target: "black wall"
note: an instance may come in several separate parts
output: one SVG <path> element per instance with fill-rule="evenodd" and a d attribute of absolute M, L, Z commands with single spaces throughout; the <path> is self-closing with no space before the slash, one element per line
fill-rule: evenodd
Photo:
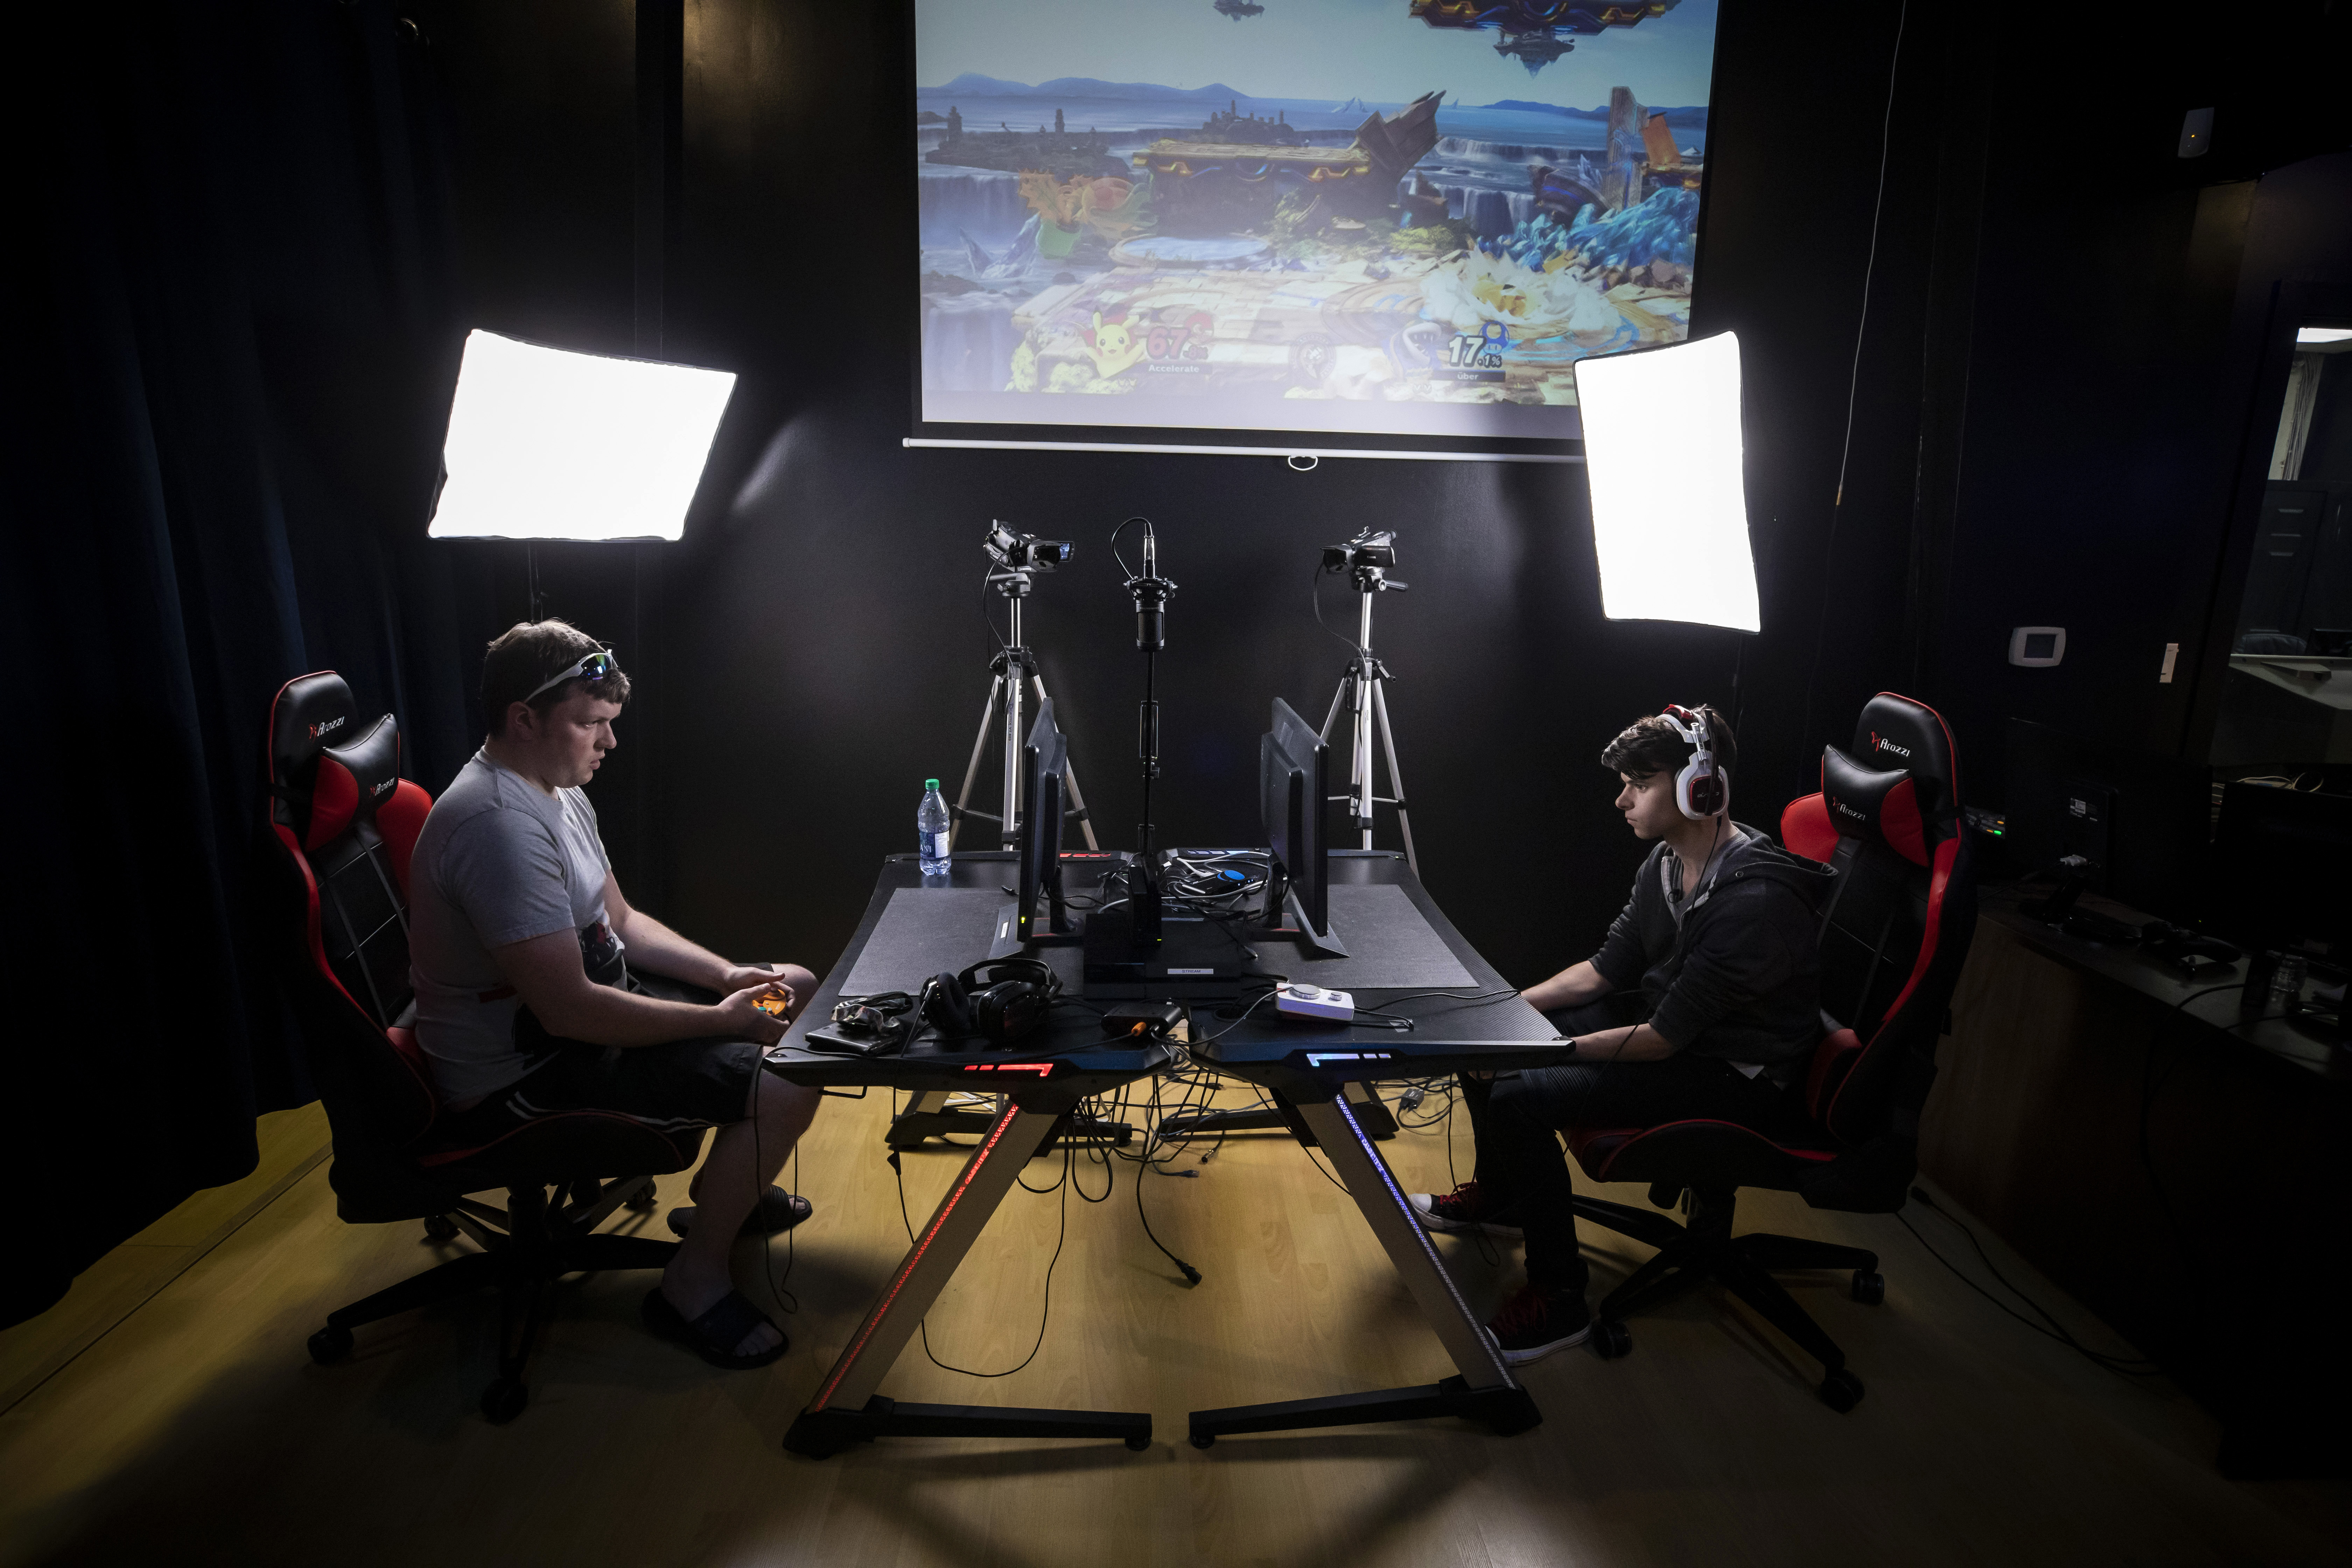
<path fill-rule="evenodd" d="M 2257 375 L 2274 290 L 2284 279 L 2352 279 L 2352 167 L 2339 71 L 2352 41 L 2341 6 L 2285 7 L 2261 37 L 2234 36 L 2189 52 L 2165 41 L 2153 16 L 2136 32 L 2102 15 L 2047 23 L 2035 49 L 2006 53 L 1989 79 L 1991 122 L 1964 392 L 1954 424 L 1948 584 L 1921 648 L 1921 684 L 1944 695 L 1946 715 L 1979 759 L 1970 790 L 1985 804 L 2004 799 L 2000 721 L 2011 714 L 2065 728 L 2108 747 L 2204 762 L 2227 646 L 2208 626 L 2221 597 L 2229 620 L 2244 568 L 2231 520 L 2245 500 L 2247 443 L 2267 449 L 2278 406 L 2258 396 Z M 2049 670 L 2006 664 L 2010 628 L 2023 624 L 2068 627 L 2066 662 Z M 2183 108 L 2217 105 L 2213 153 L 2192 162 L 2172 156 Z M 2181 645 L 2173 683 L 2159 683 L 2166 644 Z"/>
<path fill-rule="evenodd" d="M 659 575 L 632 664 L 649 676 L 623 742 L 650 771 L 600 782 L 600 805 L 625 879 L 685 928 L 728 950 L 828 963 L 856 921 L 879 855 L 908 848 L 922 778 L 961 779 L 988 680 L 977 540 L 991 518 L 1080 543 L 1077 560 L 1030 600 L 1030 629 L 1105 842 L 1131 844 L 1139 803 L 1132 736 L 1142 668 L 1107 538 L 1131 513 L 1152 518 L 1177 594 L 1161 674 L 1166 728 L 1161 842 L 1238 842 L 1255 836 L 1255 742 L 1276 695 L 1319 720 L 1346 655 L 1313 621 L 1307 594 L 1318 549 L 1368 523 L 1399 529 L 1407 592 L 1380 601 L 1377 642 L 1397 676 L 1392 708 L 1426 878 L 1451 913 L 1509 975 L 1528 981 L 1585 953 L 1621 900 L 1639 851 L 1614 816 L 1597 751 L 1622 724 L 1670 700 L 1744 701 L 1742 815 L 1767 825 L 1810 773 L 1801 733 L 1870 227 L 1894 15 L 1864 19 L 1825 44 L 1736 5 L 1723 19 L 1700 330 L 1740 331 L 1749 380 L 1751 505 L 1765 597 L 1764 636 L 1601 619 L 1580 472 L 1538 466 L 1331 460 L 1304 475 L 1272 458 L 909 451 L 913 214 L 901 188 L 908 43 L 895 10 L 714 2 L 687 9 L 684 219 L 668 298 L 667 354 L 743 374 L 687 541 L 646 564 L 586 550 L 541 553 L 551 606 L 617 638 L 634 571 Z M 618 22 L 550 5 L 441 13 L 429 24 L 450 91 L 476 323 L 589 349 L 627 341 L 629 36 Z M 1841 735 L 1867 691 L 1902 681 L 1925 271 L 1930 256 L 1944 79 L 1915 16 L 1880 250 L 1833 586 L 1840 599 L 1897 611 L 1833 616 L 1816 723 Z M 1833 168 L 1789 179 L 1784 151 L 1812 137 L 1823 104 L 1839 106 Z M 503 584 L 520 581 L 513 548 L 476 548 Z M 1345 628 L 1356 606 L 1342 584 L 1326 582 L 1325 614 Z"/>
<path fill-rule="evenodd" d="M 1951 718 L 1973 797 L 1998 802 L 2007 715 L 2079 725 L 2116 744 L 2183 750 L 2252 391 L 2255 276 L 2329 264 L 2318 206 L 2345 205 L 2341 170 L 2254 176 L 2314 143 L 2311 82 L 2343 22 L 2313 5 L 2184 60 L 2155 17 L 2136 36 L 2092 16 L 2050 22 L 2000 50 L 1937 7 L 1887 8 L 1804 29 L 1755 5 L 1723 9 L 1698 331 L 1738 331 L 1748 374 L 1749 499 L 1766 612 L 1762 637 L 1601 618 L 1580 473 L 1530 466 L 1330 460 L 1303 475 L 1271 458 L 909 451 L 913 221 L 902 166 L 909 42 L 898 10 L 709 0 L 686 7 L 683 206 L 667 284 L 666 354 L 743 374 L 684 544 L 540 552 L 551 607 L 618 641 L 644 679 L 600 808 L 635 895 L 724 949 L 827 963 L 854 922 L 878 854 L 904 848 L 922 778 L 960 779 L 987 681 L 977 538 L 990 518 L 1080 542 L 1079 559 L 1031 600 L 1030 627 L 1105 841 L 1129 844 L 1138 804 L 1131 736 L 1141 669 L 1106 539 L 1121 517 L 1151 516 L 1181 591 L 1171 608 L 1163 843 L 1250 837 L 1252 747 L 1276 694 L 1319 719 L 1345 654 L 1314 626 L 1306 598 L 1315 550 L 1366 522 L 1400 529 L 1408 593 L 1381 600 L 1378 626 L 1428 881 L 1474 940 L 1521 981 L 1581 954 L 1613 909 L 1638 850 L 1617 825 L 1593 754 L 1617 726 L 1667 700 L 1742 709 L 1741 815 L 1769 825 L 1873 689 L 1908 690 Z M 449 101 L 474 323 L 589 349 L 629 344 L 633 39 L 625 14 L 536 3 L 436 10 L 428 22 Z M 473 546 L 494 608 L 472 646 L 522 607 L 520 551 Z M 2009 626 L 2068 625 L 2069 661 L 2055 672 L 2006 666 Z M 2182 108 L 2220 104 L 2215 154 L 2192 168 L 2171 156 Z M 1905 29 L 1888 137 L 1880 136 L 1898 22 Z M 2178 640 L 2182 680 L 2157 685 L 2163 644 Z M 1331 584 L 1325 611 L 1344 627 L 1354 604 Z M 1882 145 L 1891 149 L 1874 251 Z"/>
<path fill-rule="evenodd" d="M 1276 694 L 1318 715 L 1343 659 L 1305 603 L 1316 549 L 1369 521 L 1402 531 L 1408 593 L 1382 601 L 1380 630 L 1429 882 L 1474 940 L 1523 982 L 1589 951 L 1636 859 L 1593 755 L 1616 727 L 1667 700 L 1712 700 L 1742 711 L 1741 815 L 1769 824 L 1873 689 L 1911 690 L 1951 715 L 1977 799 L 1999 798 L 2000 720 L 2018 713 L 2175 755 L 2200 756 L 2250 516 L 2248 440 L 2267 441 L 2280 291 L 2352 280 L 2345 7 L 2298 0 L 2226 29 L 2186 5 L 2042 16 L 2000 31 L 1956 7 L 1870 6 L 1819 25 L 1748 0 L 1724 5 L 1698 330 L 1741 333 L 1763 636 L 1601 619 L 1580 477 L 1573 468 L 1359 460 L 1294 474 L 1276 459 L 910 452 L 913 226 L 902 138 L 909 46 L 898 7 L 709 0 L 685 5 L 679 187 L 649 225 L 639 115 L 635 5 L 563 0 L 132 0 L 95 34 L 67 12 L 26 24 L 24 251 L 47 270 L 8 387 L 12 529 L 0 626 L 26 708 L 7 809 L 25 830 L 8 934 L 18 969 L 68 998 L 154 993 L 153 1016 L 11 1037 L 21 1103 L 89 1109 L 152 1158 L 90 1164 L 76 1114 L 34 1119 L 32 1237 L 0 1319 L 39 1309 L 78 1268 L 190 1192 L 251 1168 L 252 1116 L 310 1092 L 274 971 L 286 932 L 264 892 L 260 731 L 271 692 L 307 668 L 345 670 L 364 710 L 400 712 L 411 773 L 437 792 L 473 746 L 479 648 L 530 604 L 524 549 L 423 539 L 440 423 L 467 326 L 612 353 L 645 344 L 646 236 L 666 239 L 661 353 L 743 374 L 684 544 L 539 551 L 547 604 L 620 644 L 639 687 L 598 802 L 621 874 L 636 899 L 732 952 L 830 963 L 929 774 L 959 777 L 986 683 L 976 540 L 990 517 L 1080 541 L 1079 561 L 1041 586 L 1032 626 L 1107 840 L 1131 842 L 1138 661 L 1106 540 L 1122 516 L 1155 519 L 1179 592 L 1166 669 L 1169 841 L 1250 837 L 1251 749 Z M 2000 661 L 2009 625 L 2069 625 L 2064 667 L 2016 672 Z M 2214 152 L 2192 167 L 2170 156 L 2183 109 L 2218 107 Z M 2166 642 L 2183 643 L 2181 682 L 2155 684 Z"/>

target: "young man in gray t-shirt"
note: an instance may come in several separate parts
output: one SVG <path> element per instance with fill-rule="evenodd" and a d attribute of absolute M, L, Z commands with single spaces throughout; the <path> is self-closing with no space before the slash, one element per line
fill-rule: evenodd
<path fill-rule="evenodd" d="M 584 1109 L 617 1111 L 667 1130 L 713 1124 L 719 1130 L 693 1184 L 698 1207 L 672 1215 L 686 1237 L 644 1308 L 648 1324 L 725 1367 L 763 1366 L 784 1352 L 782 1332 L 732 1286 L 728 1253 L 739 1232 L 780 1230 L 807 1216 L 808 1205 L 771 1186 L 821 1096 L 761 1070 L 762 1053 L 817 985 L 805 968 L 731 964 L 627 904 L 613 874 L 583 787 L 610 749 L 629 682 L 608 650 L 561 620 L 520 624 L 489 645 L 481 689 L 491 733 L 431 810 L 412 855 L 410 933 L 417 1041 L 429 1060 L 451 1139 L 483 1144 L 540 1115 Z M 703 1005 L 657 976 L 720 996 Z"/>

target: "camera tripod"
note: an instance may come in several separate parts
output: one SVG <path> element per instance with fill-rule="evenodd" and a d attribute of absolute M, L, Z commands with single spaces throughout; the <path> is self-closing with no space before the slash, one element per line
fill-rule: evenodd
<path fill-rule="evenodd" d="M 1418 876 L 1418 865 L 1384 692 L 1385 683 L 1393 678 L 1372 651 L 1372 605 L 1376 593 L 1406 590 L 1409 584 L 1388 579 L 1384 565 L 1361 558 L 1370 552 L 1354 552 L 1349 578 L 1360 600 L 1356 654 L 1344 671 L 1320 733 L 1327 746 L 1343 706 L 1351 713 L 1349 794 L 1328 798 L 1348 801 L 1351 823 L 1360 833 L 1360 848 L 1373 848 L 1373 807 L 1384 804 L 1395 806 L 1408 867 Z M 1375 728 L 1386 765 L 1390 796 L 1375 795 L 1373 743 Z"/>
<path fill-rule="evenodd" d="M 966 817 L 999 823 L 1000 847 L 1015 848 L 1021 815 L 1022 756 L 1025 701 L 1032 696 L 1040 706 L 1048 700 L 1034 652 L 1023 642 L 1023 600 L 1033 591 L 1032 568 L 1016 566 L 991 574 L 986 582 L 1009 604 L 1009 635 L 1005 647 L 992 660 L 992 679 L 965 776 L 950 814 L 950 847 L 951 851 Z M 969 803 L 1000 707 L 1003 716 L 1002 815 L 970 809 Z M 1089 852 L 1099 848 L 1072 765 L 1066 763 L 1064 778 L 1069 804 L 1066 816 L 1077 821 Z"/>

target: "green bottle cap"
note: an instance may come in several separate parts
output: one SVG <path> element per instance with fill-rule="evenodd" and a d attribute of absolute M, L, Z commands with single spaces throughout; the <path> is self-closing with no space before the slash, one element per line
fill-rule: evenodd
<path fill-rule="evenodd" d="M 926 781 L 927 792 L 938 790 L 940 782 L 936 778 L 932 778 Z"/>

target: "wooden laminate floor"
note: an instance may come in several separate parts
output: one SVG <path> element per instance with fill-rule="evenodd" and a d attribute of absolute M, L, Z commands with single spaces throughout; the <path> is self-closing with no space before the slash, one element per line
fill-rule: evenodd
<path fill-rule="evenodd" d="M 1883 1308 L 1852 1304 L 1839 1278 L 1797 1288 L 1869 1385 L 1861 1407 L 1841 1417 L 1815 1400 L 1811 1365 L 1741 1309 L 1704 1294 L 1633 1324 L 1634 1353 L 1617 1363 L 1566 1352 L 1528 1371 L 1545 1424 L 1507 1440 L 1442 1421 L 1184 1444 L 1188 1409 L 1433 1380 L 1451 1369 L 1349 1202 L 1286 1137 L 1255 1134 L 1147 1189 L 1155 1228 L 1206 1277 L 1189 1289 L 1142 1236 L 1127 1163 L 1108 1205 L 1015 1192 L 929 1320 L 939 1358 L 989 1370 L 1019 1363 L 1037 1334 L 1045 1267 L 1067 1214 L 1043 1349 L 1018 1375 L 980 1382 L 933 1367 L 917 1343 L 883 1387 L 903 1399 L 1150 1409 L 1158 1426 L 1150 1451 L 1087 1444 L 890 1440 L 817 1464 L 783 1454 L 779 1439 L 905 1244 L 877 1096 L 826 1104 L 796 1177 L 818 1210 L 794 1248 L 791 1354 L 761 1373 L 717 1373 L 637 1328 L 646 1274 L 579 1279 L 533 1366 L 529 1411 L 500 1429 L 475 1411 L 494 1359 L 487 1297 L 364 1330 L 351 1362 L 314 1367 L 303 1342 L 331 1308 L 415 1272 L 437 1256 L 415 1225 L 352 1227 L 336 1221 L 323 1163 L 282 1183 L 143 1299 L 81 1291 L 104 1331 L 0 1415 L 0 1560 L 9 1563 L 753 1564 L 1170 1564 L 2264 1563 L 2341 1563 L 2352 1505 L 2339 1484 L 2237 1486 L 2214 1474 L 2210 1420 L 2166 1384 L 2128 1384 L 2027 1332 L 1933 1262 L 1895 1217 L 1819 1215 L 1778 1194 L 1744 1196 L 1745 1224 L 1876 1247 L 1890 1285 Z M 1383 1146 L 1410 1188 L 1448 1185 L 1446 1137 L 1431 1131 Z M 1482 1309 L 1515 1282 L 1516 1258 L 1441 1241 Z M 945 1151 L 906 1157 L 907 1200 L 919 1220 L 961 1163 Z M 0 1337 L 0 1372 L 37 1340 L 53 1363 L 75 1333 L 38 1320 Z M 2102 1331 L 1996 1243 L 2002 1268 L 2086 1335 Z M 1600 1234 L 1589 1238 L 1604 1289 L 1645 1250 Z"/>

